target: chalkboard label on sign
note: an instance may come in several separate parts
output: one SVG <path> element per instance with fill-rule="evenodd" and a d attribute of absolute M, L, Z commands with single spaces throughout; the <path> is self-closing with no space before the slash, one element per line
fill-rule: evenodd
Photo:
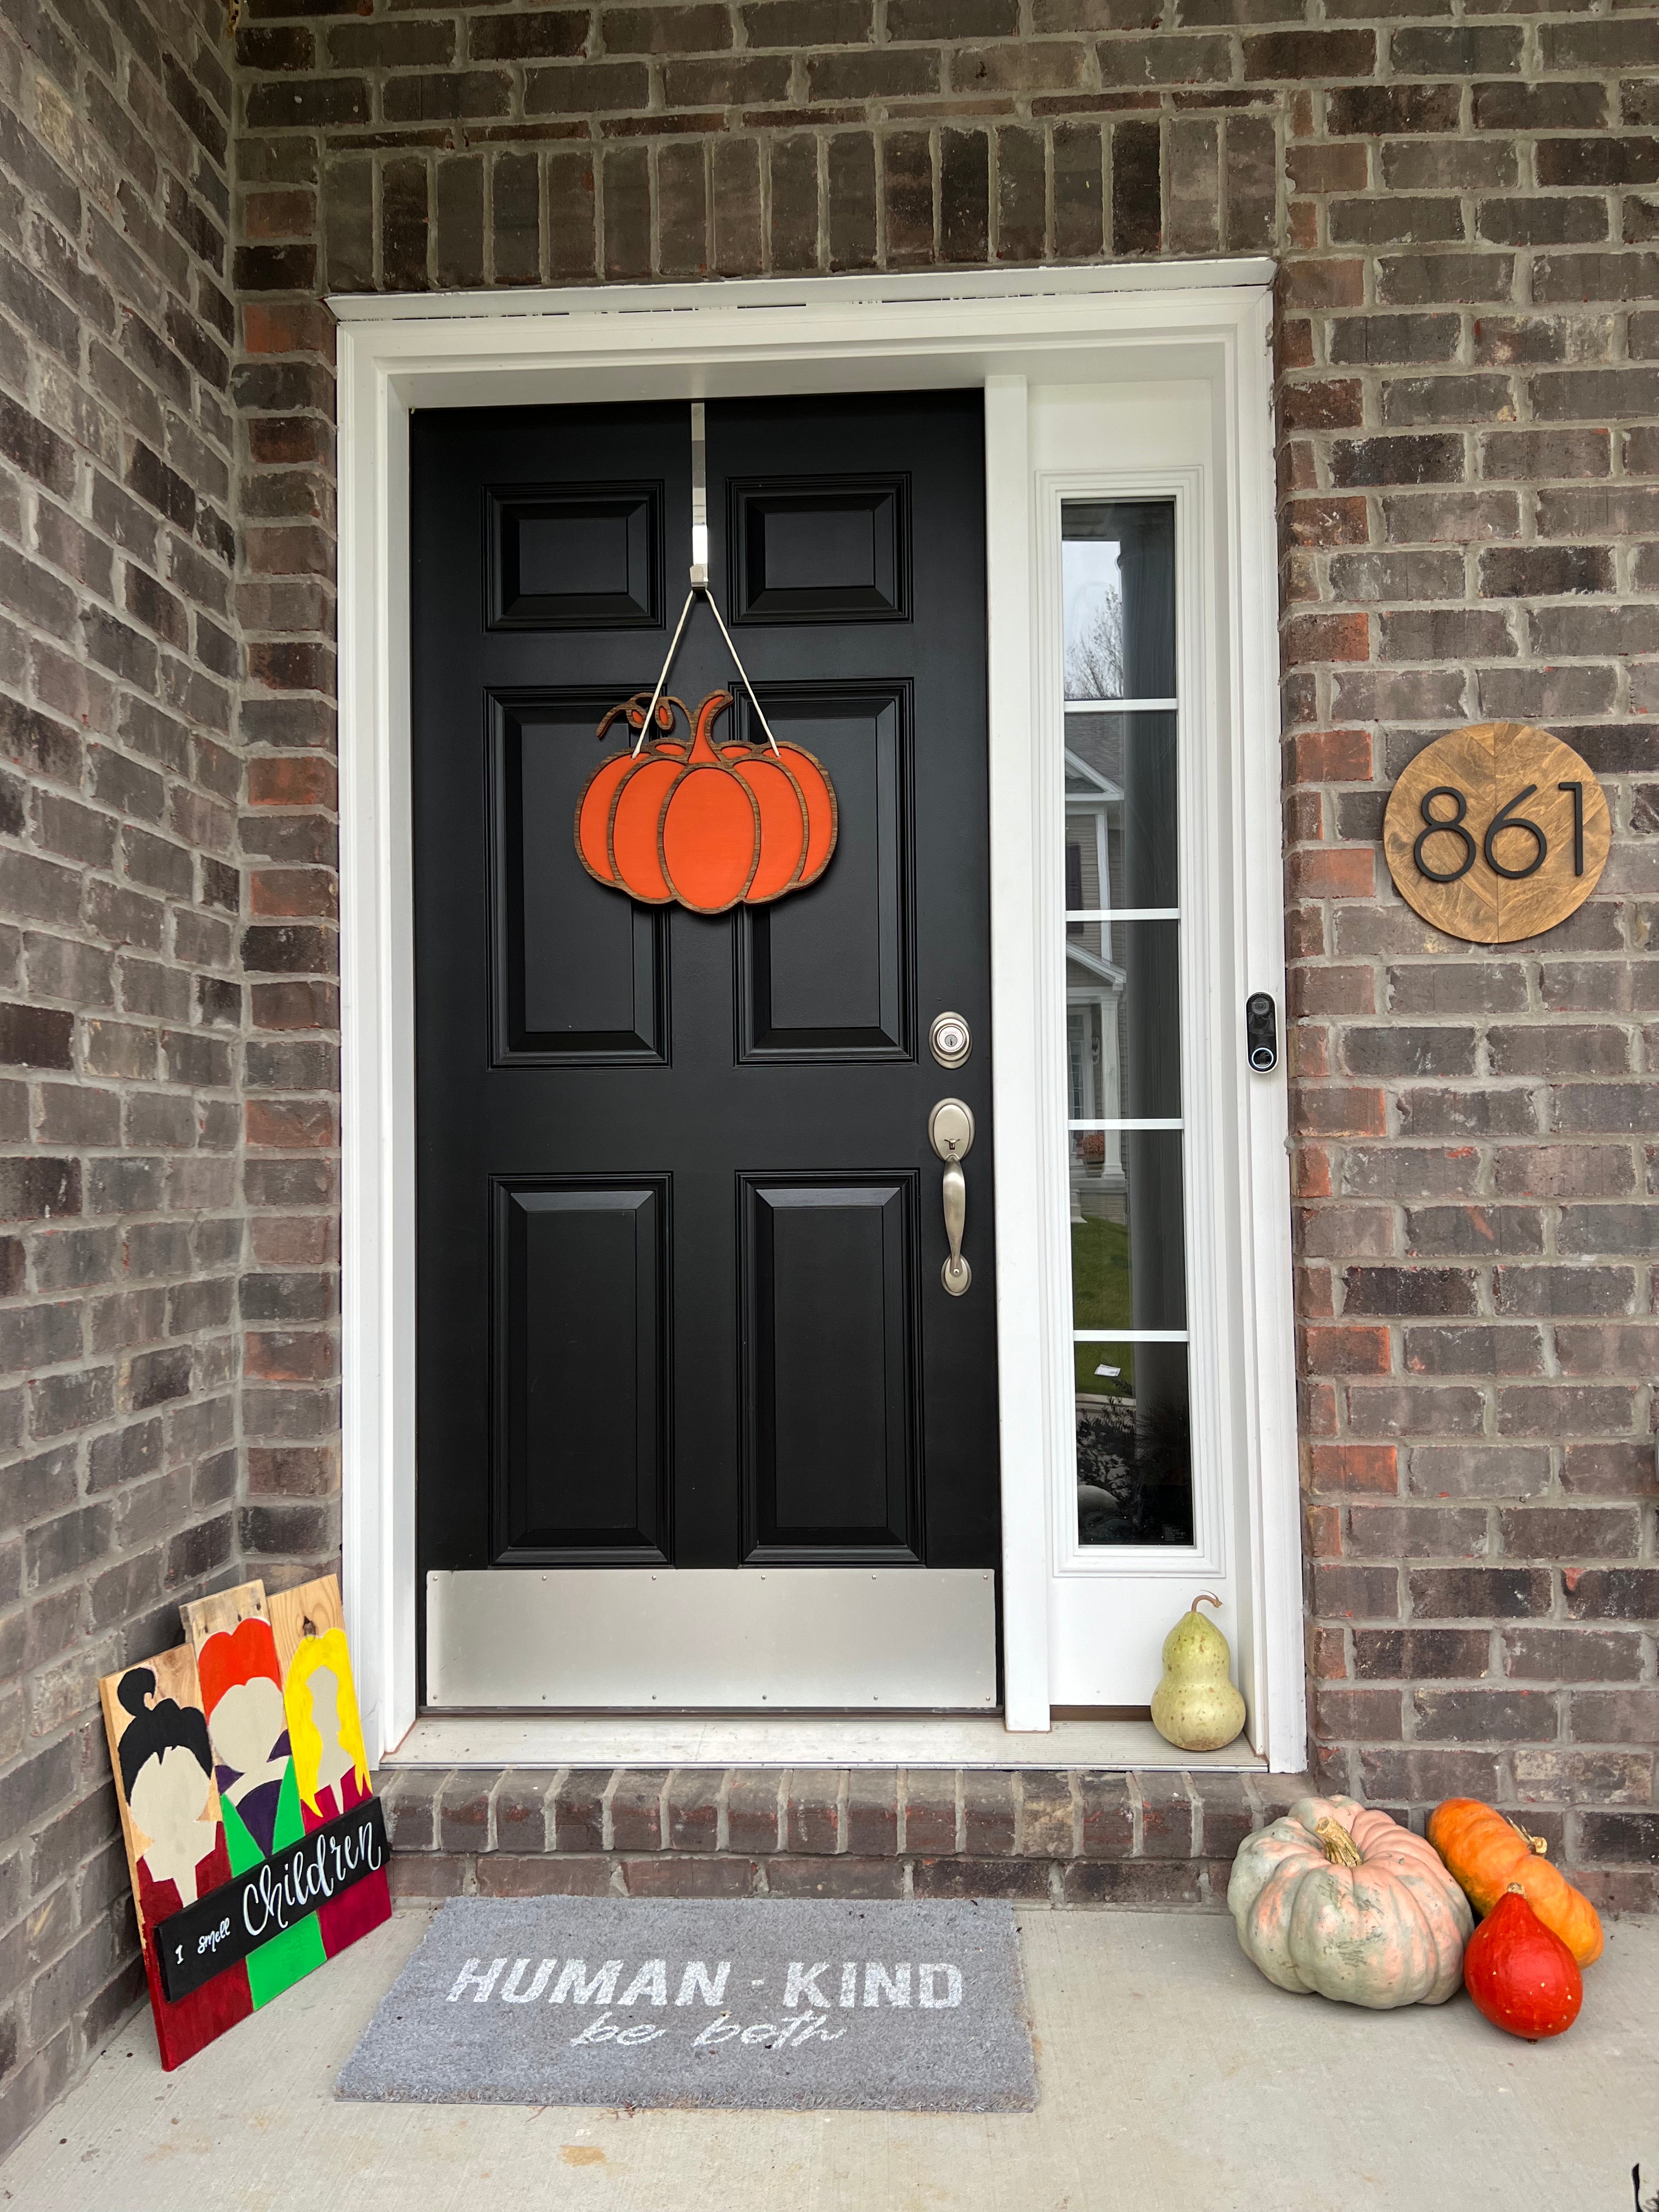
<path fill-rule="evenodd" d="M 1426 921 L 1448 935 L 1480 944 L 1509 943 L 1538 935 L 1568 918 L 1593 892 L 1607 858 L 1612 836 L 1607 799 L 1591 769 L 1572 748 L 1538 727 L 1517 723 L 1490 723 L 1461 728 L 1429 744 L 1397 781 L 1385 811 L 1382 843 L 1390 874 L 1402 897 Z"/>
<path fill-rule="evenodd" d="M 387 1841 L 380 1800 L 372 1796 L 210 1891 L 160 1924 L 155 1938 L 165 1996 L 173 2002 L 185 1997 L 386 1863 Z"/>

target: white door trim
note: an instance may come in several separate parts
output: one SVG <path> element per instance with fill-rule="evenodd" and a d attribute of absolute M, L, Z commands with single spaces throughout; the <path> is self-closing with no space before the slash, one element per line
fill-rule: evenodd
<path fill-rule="evenodd" d="M 986 390 L 1000 1389 L 1001 1394 L 1005 1705 L 1011 1729 L 1048 1728 L 1048 1471 L 1069 1440 L 1054 1435 L 1051 1358 L 1070 1335 L 1042 1265 L 1039 1064 L 1051 1052 L 1039 981 L 1048 928 L 1036 867 L 1043 806 L 1032 765 L 1032 489 L 1024 446 L 1030 383 L 1168 374 L 1172 347 L 1212 379 L 1224 422 L 1240 753 L 1247 764 L 1240 839 L 1244 894 L 1239 975 L 1283 996 L 1269 360 L 1271 262 L 1249 261 L 331 300 L 337 318 L 343 1091 L 343 1544 L 347 1606 L 357 1646 L 360 1704 L 372 1759 L 395 1747 L 416 1720 L 413 926 L 410 892 L 408 422 L 413 407 L 706 397 L 969 385 Z M 1255 1746 L 1278 1771 L 1300 1767 L 1305 1744 L 1284 1084 L 1253 1084 L 1247 1093 L 1246 1220 L 1253 1604 L 1238 1656 L 1253 1705 Z"/>

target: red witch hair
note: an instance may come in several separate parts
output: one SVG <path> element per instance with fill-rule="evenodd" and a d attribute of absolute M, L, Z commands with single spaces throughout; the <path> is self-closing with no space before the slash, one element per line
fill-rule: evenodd
<path fill-rule="evenodd" d="M 270 1621 L 252 1615 L 242 1620 L 234 1631 L 221 1631 L 210 1635 L 200 1650 L 198 1664 L 204 1709 L 210 1717 L 222 1697 L 230 1689 L 264 1676 L 281 1687 L 282 1678 Z"/>

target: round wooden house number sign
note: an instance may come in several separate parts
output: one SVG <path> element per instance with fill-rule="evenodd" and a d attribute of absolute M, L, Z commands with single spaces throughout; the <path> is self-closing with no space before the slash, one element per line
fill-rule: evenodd
<path fill-rule="evenodd" d="M 1534 936 L 1562 922 L 1589 896 L 1603 871 L 1611 842 L 1607 801 L 1592 770 L 1574 750 L 1540 728 L 1516 723 L 1488 723 L 1461 728 L 1431 743 L 1413 760 L 1393 788 L 1383 818 L 1383 846 L 1392 879 L 1406 902 L 1424 919 L 1448 935 L 1480 944 L 1506 943 Z"/>

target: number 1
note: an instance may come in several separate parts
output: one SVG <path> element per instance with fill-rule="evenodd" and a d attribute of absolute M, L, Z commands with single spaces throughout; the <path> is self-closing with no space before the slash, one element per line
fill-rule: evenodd
<path fill-rule="evenodd" d="M 1584 872 L 1584 826 L 1583 787 L 1582 781 L 1574 781 L 1559 783 L 1557 789 L 1571 794 L 1573 811 L 1573 847 L 1575 875 L 1581 877 Z"/>

